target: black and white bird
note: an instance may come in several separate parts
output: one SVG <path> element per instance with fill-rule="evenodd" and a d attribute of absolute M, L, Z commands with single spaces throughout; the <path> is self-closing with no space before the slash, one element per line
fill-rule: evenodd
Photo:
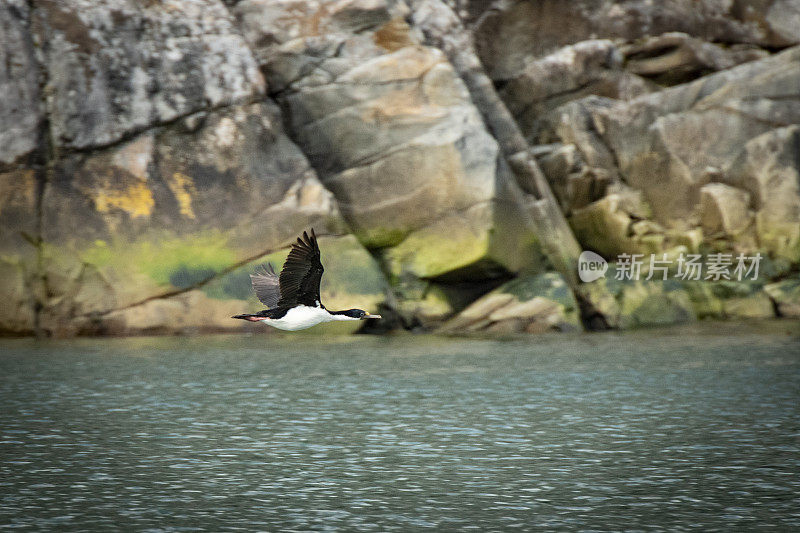
<path fill-rule="evenodd" d="M 303 236 L 294 243 L 278 277 L 270 263 L 262 271 L 250 275 L 252 285 L 259 300 L 269 308 L 254 314 L 242 314 L 231 317 L 255 322 L 259 321 L 278 329 L 294 331 L 308 328 L 324 322 L 372 319 L 380 319 L 381 315 L 372 315 L 360 309 L 352 309 L 341 311 L 328 311 L 320 300 L 320 283 L 324 271 L 320 258 L 320 252 L 313 228 L 310 236 L 304 231 Z"/>

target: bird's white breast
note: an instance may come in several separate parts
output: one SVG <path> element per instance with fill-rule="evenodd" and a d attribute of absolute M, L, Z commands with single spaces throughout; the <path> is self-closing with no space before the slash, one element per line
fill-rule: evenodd
<path fill-rule="evenodd" d="M 292 308 L 280 319 L 265 319 L 261 321 L 278 329 L 292 331 L 304 329 L 311 327 L 320 323 L 333 320 L 332 316 L 323 307 L 313 307 L 300 305 Z"/>

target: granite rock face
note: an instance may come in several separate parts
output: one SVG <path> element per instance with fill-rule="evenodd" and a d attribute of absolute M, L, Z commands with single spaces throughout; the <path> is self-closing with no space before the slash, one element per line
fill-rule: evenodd
<path fill-rule="evenodd" d="M 249 286 L 248 272 L 267 260 L 279 266 L 296 235 L 313 226 L 320 237 L 326 271 L 321 292 L 330 308 L 360 307 L 386 314 L 386 327 L 499 334 L 602 327 L 629 328 L 704 319 L 797 317 L 800 245 L 800 7 L 790 0 L 756 2 L 608 0 L 544 1 L 415 0 L 5 0 L 0 7 L 0 293 L 0 335 L 128 334 L 209 331 L 260 331 L 259 326 L 229 319 L 234 314 L 261 308 Z M 664 279 L 616 279 L 621 254 L 663 258 L 759 256 L 761 269 L 750 277 L 680 278 L 674 267 Z M 581 285 L 569 263 L 578 244 L 612 263 L 604 278 Z M 330 332 L 352 331 L 357 325 L 337 325 Z"/>
<path fill-rule="evenodd" d="M 173 2 L 43 2 L 3 4 L 0 80 L 10 97 L 0 104 L 3 137 L 0 266 L 4 271 L 3 294 L 11 303 L 0 316 L 0 330 L 15 335 L 35 332 L 56 335 L 193 331 L 247 329 L 247 325 L 228 317 L 260 306 L 251 293 L 247 272 L 268 254 L 286 247 L 302 231 L 314 226 L 327 246 L 354 260 L 349 272 L 362 279 L 382 279 L 376 263 L 348 233 L 333 195 L 319 182 L 306 157 L 285 134 L 279 108 L 265 97 L 266 86 L 255 59 L 224 3 L 213 1 Z M 331 277 L 324 288 L 332 301 L 368 308 L 376 305 L 376 282 L 369 283 L 369 294 Z"/>
<path fill-rule="evenodd" d="M 499 162 L 497 144 L 486 129 L 464 85 L 444 55 L 437 49 L 424 46 L 403 19 L 402 5 L 377 0 L 340 2 L 275 2 L 247 0 L 234 8 L 259 59 L 269 84 L 286 115 L 289 131 L 309 158 L 324 185 L 333 192 L 352 231 L 366 247 L 381 254 L 387 271 L 395 277 L 411 276 L 429 279 L 492 264 L 515 271 L 538 264 L 535 237 L 524 223 L 525 213 L 514 193 L 515 184 L 509 170 Z"/>
<path fill-rule="evenodd" d="M 225 108 L 138 135 L 131 140 L 91 154 L 74 154 L 61 160 L 44 190 L 42 210 L 42 253 L 45 259 L 43 276 L 50 293 L 40 317 L 42 328 L 55 331 L 65 323 L 82 330 L 120 332 L 156 328 L 139 308 L 172 309 L 177 319 L 161 327 L 238 327 L 221 321 L 244 310 L 250 290 L 247 276 L 238 276 L 239 288 L 215 293 L 215 298 L 201 297 L 202 287 L 236 268 L 290 243 L 303 230 L 313 226 L 321 234 L 341 235 L 345 228 L 332 195 L 321 185 L 302 154 L 283 134 L 277 109 L 264 103 Z M 213 310 L 218 320 L 207 320 Z M 193 311 L 196 306 L 205 310 L 200 314 Z M 130 325 L 120 319 L 131 318 Z"/>
<path fill-rule="evenodd" d="M 527 61 L 524 68 L 517 75 L 505 82 L 500 93 L 510 111 L 518 120 L 527 137 L 535 138 L 538 132 L 538 119 L 548 112 L 567 102 L 589 95 L 596 95 L 621 100 L 628 100 L 655 90 L 656 86 L 642 77 L 622 69 L 624 58 L 618 47 L 611 40 L 588 40 L 564 47 L 544 57 Z"/>
<path fill-rule="evenodd" d="M 0 39 L 3 43 L 0 47 L 0 87 L 3 97 L 0 101 L 0 171 L 21 163 L 32 163 L 34 152 L 39 149 L 42 123 L 44 117 L 39 86 L 40 69 L 35 57 L 33 37 L 29 31 L 30 17 L 30 10 L 26 1 L 9 1 L 0 5 Z"/>
<path fill-rule="evenodd" d="M 749 193 L 751 206 L 755 214 L 755 235 L 761 247 L 776 256 L 795 263 L 800 257 L 800 126 L 793 125 L 783 128 L 773 129 L 748 141 L 735 159 L 727 165 L 722 176 L 727 183 Z"/>
<path fill-rule="evenodd" d="M 34 3 L 31 30 L 40 47 L 46 78 L 47 107 L 53 142 L 59 147 L 83 149 L 106 145 L 146 128 L 210 107 L 236 103 L 256 98 L 264 93 L 265 85 L 252 54 L 235 28 L 230 15 L 221 2 L 210 0 L 140 2 L 129 0 L 42 0 Z"/>
<path fill-rule="evenodd" d="M 701 229 L 705 245 L 744 251 L 762 250 L 795 264 L 800 258 L 797 232 L 799 228 L 796 125 L 800 120 L 800 49 L 794 48 L 776 55 L 625 102 L 590 97 L 567 104 L 547 116 L 549 137 L 577 150 L 572 172 L 601 174 L 612 184 L 604 197 L 572 211 L 572 222 L 588 246 L 613 235 L 636 235 L 635 225 L 647 220 L 652 234 L 660 234 L 662 243 L 652 251 L 664 251 L 691 232 Z M 641 192 L 646 208 L 626 222 L 618 217 L 589 215 L 606 211 L 603 205 L 613 201 L 613 191 L 621 185 Z M 638 251 L 632 243 L 601 251 L 611 253 Z M 581 206 L 580 199 L 567 195 L 566 206 Z M 590 218 L 596 230 L 586 231 L 586 218 Z"/>
<path fill-rule="evenodd" d="M 655 2 L 644 0 L 580 0 L 565 2 L 558 0 L 545 0 L 534 2 L 503 0 L 493 3 L 492 8 L 483 13 L 475 27 L 475 39 L 482 61 L 491 77 L 496 80 L 510 79 L 525 67 L 525 62 L 531 57 L 541 57 L 561 47 L 592 38 L 613 39 L 628 42 L 672 32 L 680 32 L 707 42 L 750 44 L 765 47 L 785 47 L 800 43 L 800 38 L 796 29 L 800 23 L 800 8 L 790 0 L 771 0 L 763 2 L 720 2 L 712 0 L 693 2 L 670 0 Z"/>
<path fill-rule="evenodd" d="M 45 115 L 39 86 L 41 70 L 36 59 L 34 41 L 29 29 L 31 12 L 27 1 L 16 0 L 1 3 L 0 8 L 0 90 L 3 96 L 0 101 L 0 294 L 4 301 L 0 314 L 0 334 L 30 334 L 35 330 L 36 314 L 36 243 L 38 228 L 38 203 L 43 176 L 40 163 L 43 156 L 43 124 Z"/>

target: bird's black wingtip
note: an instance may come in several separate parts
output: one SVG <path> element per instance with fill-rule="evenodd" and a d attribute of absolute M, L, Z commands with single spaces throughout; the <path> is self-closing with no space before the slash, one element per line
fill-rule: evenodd
<path fill-rule="evenodd" d="M 317 239 L 313 226 L 310 230 L 310 237 L 308 231 L 304 230 L 302 236 L 297 238 L 297 244 L 304 247 L 309 247 L 313 248 L 317 240 Z"/>

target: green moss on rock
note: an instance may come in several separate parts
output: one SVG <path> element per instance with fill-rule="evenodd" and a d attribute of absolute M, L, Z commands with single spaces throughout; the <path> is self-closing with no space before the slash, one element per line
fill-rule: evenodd
<path fill-rule="evenodd" d="M 489 254 L 489 235 L 485 232 L 473 232 L 463 224 L 450 227 L 447 232 L 436 223 L 435 227 L 427 227 L 413 233 L 396 246 L 387 250 L 384 256 L 391 274 L 399 276 L 407 272 L 419 278 L 433 278 L 476 263 Z"/>
<path fill-rule="evenodd" d="M 203 274 L 208 279 L 236 262 L 236 252 L 228 243 L 228 236 L 218 231 L 209 231 L 190 235 L 177 236 L 166 233 L 147 235 L 132 242 L 120 239 L 109 242 L 101 240 L 97 240 L 85 249 L 77 253 L 80 259 L 103 270 L 126 271 L 135 271 L 147 275 L 155 284 L 185 288 L 203 280 Z"/>
<path fill-rule="evenodd" d="M 583 285 L 583 294 L 592 304 L 597 311 L 602 314 L 611 327 L 625 329 L 680 323 L 694 320 L 696 316 L 688 293 L 676 280 L 640 280 L 616 279 L 616 265 L 611 263 L 605 277 Z"/>
<path fill-rule="evenodd" d="M 731 280 L 709 281 L 681 281 L 689 295 L 695 312 L 699 318 L 715 318 L 719 319 L 736 318 L 769 318 L 774 316 L 773 306 L 764 288 L 763 281 L 758 280 L 740 281 Z"/>

